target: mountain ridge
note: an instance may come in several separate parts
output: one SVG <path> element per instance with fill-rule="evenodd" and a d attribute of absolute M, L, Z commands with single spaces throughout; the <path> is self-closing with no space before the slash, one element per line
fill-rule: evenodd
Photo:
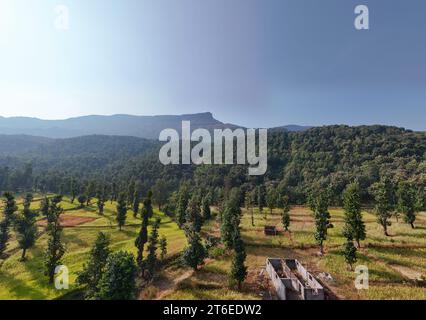
<path fill-rule="evenodd" d="M 221 122 L 215 118 L 211 112 L 204 112 L 191 114 L 171 115 L 138 116 L 125 114 L 105 115 L 92 115 L 76 117 L 60 120 L 47 120 L 29 117 L 4 117 L 0 116 L 0 134 L 11 135 L 25 135 L 43 137 L 56 139 L 69 138 L 92 135 L 132 136 L 141 138 L 152 139 L 157 139 L 161 131 L 169 128 L 174 129 L 180 132 L 182 121 L 191 121 L 191 129 L 204 128 L 211 131 L 215 129 L 223 129 L 228 128 L 232 129 L 245 127 L 233 124 Z M 274 128 L 271 130 L 303 131 L 310 128 L 301 126 L 291 125 Z"/>

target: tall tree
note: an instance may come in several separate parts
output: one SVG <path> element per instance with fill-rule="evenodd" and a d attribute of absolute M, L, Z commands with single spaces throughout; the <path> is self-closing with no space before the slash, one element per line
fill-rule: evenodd
<path fill-rule="evenodd" d="M 266 202 L 268 207 L 270 211 L 271 216 L 276 205 L 276 191 L 274 187 L 269 187 L 267 193 L 266 198 Z"/>
<path fill-rule="evenodd" d="M 80 208 L 84 208 L 87 200 L 87 196 L 83 194 L 79 196 L 78 197 L 77 199 L 80 205 Z"/>
<path fill-rule="evenodd" d="M 389 236 L 388 231 L 388 227 L 392 225 L 390 219 L 395 206 L 394 204 L 395 202 L 394 189 L 393 185 L 389 179 L 385 178 L 371 186 L 370 191 L 373 195 L 375 199 L 375 210 L 377 217 L 378 222 L 383 228 L 385 236 Z"/>
<path fill-rule="evenodd" d="M 140 230 L 138 236 L 135 241 L 135 247 L 136 247 L 138 251 L 137 256 L 137 263 L 143 275 L 144 271 L 144 263 L 143 256 L 145 244 L 147 243 L 148 239 L 148 229 L 147 231 L 148 225 L 148 219 L 144 217 L 143 217 L 142 221 L 142 225 Z"/>
<path fill-rule="evenodd" d="M 285 195 L 285 196 L 282 197 L 282 208 L 283 212 L 282 217 L 282 222 L 284 229 L 285 227 L 285 231 L 289 231 L 290 221 L 290 210 L 289 197 Z"/>
<path fill-rule="evenodd" d="M 70 183 L 71 202 L 72 203 L 74 203 L 76 197 L 77 197 L 79 190 L 79 188 L 75 179 L 73 178 L 71 178 Z"/>
<path fill-rule="evenodd" d="M 242 282 L 246 279 L 247 275 L 247 267 L 245 266 L 246 254 L 245 247 L 243 242 L 241 238 L 240 223 L 240 218 L 236 218 L 232 219 L 233 229 L 232 235 L 233 239 L 232 244 L 234 252 L 232 265 L 231 272 L 231 278 L 238 283 L 238 288 L 240 291 Z"/>
<path fill-rule="evenodd" d="M 103 215 L 104 213 L 105 202 L 106 200 L 105 191 L 104 187 L 100 187 L 98 190 L 97 195 L 97 203 L 98 211 L 99 215 Z"/>
<path fill-rule="evenodd" d="M 77 281 L 78 285 L 86 286 L 86 299 L 93 299 L 98 295 L 99 291 L 99 282 L 101 278 L 105 271 L 105 268 L 110 251 L 109 247 L 110 241 L 107 235 L 101 232 L 97 236 L 95 243 L 90 252 L 90 258 L 87 264 L 83 265 L 83 270 L 78 273 Z"/>
<path fill-rule="evenodd" d="M 406 182 L 401 182 L 398 184 L 397 195 L 397 207 L 398 211 L 404 215 L 404 221 L 408 224 L 414 229 L 415 228 L 414 223 L 416 220 L 416 192 L 414 188 L 410 183 Z"/>
<path fill-rule="evenodd" d="M 201 241 L 200 235 L 194 231 L 189 234 L 187 232 L 188 245 L 184 251 L 182 257 L 184 264 L 192 268 L 195 272 L 198 270 L 198 266 L 202 265 L 207 255 L 207 252 Z"/>
<path fill-rule="evenodd" d="M 260 213 L 262 213 L 265 205 L 265 189 L 263 185 L 261 185 L 257 187 L 257 201 L 259 212 Z"/>
<path fill-rule="evenodd" d="M 345 260 L 349 266 L 352 271 L 353 269 L 353 265 L 357 260 L 357 254 L 356 256 L 357 250 L 353 243 L 353 239 L 349 238 L 351 237 L 349 235 L 345 244 L 344 250 L 344 254 Z"/>
<path fill-rule="evenodd" d="M 202 212 L 203 220 L 206 221 L 210 220 L 211 218 L 210 200 L 208 196 L 205 196 L 202 201 Z"/>
<path fill-rule="evenodd" d="M 65 247 L 61 241 L 62 227 L 60 226 L 60 222 L 59 218 L 63 211 L 59 205 L 61 198 L 59 197 L 54 197 L 51 201 L 49 208 L 49 211 L 47 219 L 48 223 L 46 229 L 48 237 L 48 242 L 47 247 L 45 253 L 45 266 L 46 270 L 45 274 L 48 276 L 50 284 L 53 284 L 54 280 L 55 271 L 56 267 L 61 264 L 61 260 L 65 252 Z"/>
<path fill-rule="evenodd" d="M 161 223 L 161 219 L 157 218 L 154 223 L 152 227 L 151 235 L 150 235 L 148 243 L 148 253 L 146 261 L 146 265 L 147 271 L 149 272 L 150 278 L 154 276 L 155 269 L 157 265 L 158 260 L 156 250 L 157 252 L 159 234 L 158 231 L 159 228 Z"/>
<path fill-rule="evenodd" d="M 247 191 L 245 195 L 245 207 L 247 212 L 250 212 L 251 216 L 251 223 L 253 227 L 255 226 L 254 219 L 254 213 L 253 206 L 252 195 L 250 191 Z"/>
<path fill-rule="evenodd" d="M 226 202 L 221 223 L 221 238 L 223 243 L 227 249 L 232 249 L 234 246 L 234 240 L 235 236 L 238 231 L 236 228 L 239 226 L 241 217 L 241 209 L 239 205 L 238 193 L 236 189 L 232 189 L 229 197 Z"/>
<path fill-rule="evenodd" d="M 136 218 L 138 214 L 139 210 L 140 200 L 140 190 L 137 188 L 135 188 L 135 193 L 134 193 L 132 209 L 133 211 L 133 216 Z"/>
<path fill-rule="evenodd" d="M 183 227 L 185 223 L 186 213 L 188 205 L 189 199 L 189 192 L 186 183 L 185 183 L 183 184 L 182 184 L 179 190 L 177 207 L 176 212 L 176 216 L 177 222 L 181 229 Z"/>
<path fill-rule="evenodd" d="M 51 222 L 59 223 L 59 220 L 60 216 L 63 212 L 63 210 L 60 204 L 62 200 L 62 196 L 58 195 L 56 195 L 50 199 L 49 210 L 47 216 L 47 220 L 48 222 L 53 221 Z"/>
<path fill-rule="evenodd" d="M 112 182 L 111 187 L 111 204 L 113 201 L 117 201 L 118 197 L 118 193 L 119 193 L 117 184 L 116 182 Z"/>
<path fill-rule="evenodd" d="M 48 197 L 44 197 L 41 201 L 40 206 L 40 212 L 42 215 L 43 216 L 47 218 L 47 217 L 49 213 L 50 201 Z"/>
<path fill-rule="evenodd" d="M 117 214 L 116 219 L 120 232 L 122 229 L 122 228 L 125 224 L 127 216 L 127 207 L 126 203 L 125 194 L 124 193 L 120 193 L 118 198 L 117 205 Z"/>
<path fill-rule="evenodd" d="M 135 183 L 136 182 L 132 181 L 128 184 L 127 193 L 127 204 L 129 207 L 133 205 L 134 201 L 135 189 Z"/>
<path fill-rule="evenodd" d="M 327 239 L 328 229 L 330 226 L 330 215 L 328 211 L 328 204 L 329 200 L 327 195 L 321 194 L 316 197 L 313 207 L 314 209 L 315 225 L 316 229 L 315 234 L 315 239 L 317 243 L 320 247 L 320 253 L 324 255 L 324 251 L 323 242 Z"/>
<path fill-rule="evenodd" d="M 132 300 L 135 298 L 137 289 L 136 282 L 137 268 L 132 254 L 124 251 L 120 251 L 116 253 L 112 253 L 108 256 L 104 271 L 98 285 L 98 293 L 96 298 L 102 300 Z"/>
<path fill-rule="evenodd" d="M 168 197 L 167 186 L 167 185 L 164 179 L 158 179 L 152 189 L 153 195 L 153 200 L 158 206 L 158 207 L 160 211 L 162 207 L 166 202 Z"/>
<path fill-rule="evenodd" d="M 200 234 L 201 227 L 202 223 L 199 207 L 197 200 L 193 197 L 189 206 L 188 210 L 188 214 L 186 215 L 184 229 L 188 244 L 183 253 L 182 258 L 184 264 L 192 268 L 196 271 L 199 265 L 203 264 L 204 260 L 207 256 L 207 252 L 204 246 L 201 241 Z"/>
<path fill-rule="evenodd" d="M 239 232 L 235 235 L 234 241 L 234 254 L 232 263 L 231 274 L 232 279 L 236 281 L 238 285 L 238 289 L 241 290 L 241 286 L 247 276 L 247 267 L 245 266 L 246 254 L 245 247 Z"/>
<path fill-rule="evenodd" d="M 167 241 L 166 237 L 163 236 L 160 240 L 159 244 L 160 248 L 160 259 L 163 261 L 165 258 L 167 254 Z"/>
<path fill-rule="evenodd" d="M 145 267 L 144 264 L 143 256 L 145 245 L 148 240 L 148 230 L 149 218 L 152 216 L 153 212 L 150 196 L 144 199 L 144 205 L 141 212 L 142 220 L 141 228 L 138 235 L 137 239 L 135 241 L 135 245 L 138 251 L 136 261 L 143 276 L 144 274 Z"/>
<path fill-rule="evenodd" d="M 359 249 L 361 246 L 360 241 L 365 240 L 366 236 L 366 230 L 365 225 L 363 221 L 361 209 L 361 201 L 359 185 L 358 183 L 350 183 L 346 188 L 343 194 L 343 205 L 345 212 L 345 233 L 347 233 L 347 237 L 355 240 Z"/>
<path fill-rule="evenodd" d="M 203 218 L 201 214 L 201 211 L 198 200 L 198 197 L 194 196 L 190 199 L 188 206 L 185 219 L 186 223 L 187 223 L 191 224 L 195 231 L 195 232 L 199 233 L 201 230 L 203 223 Z"/>
<path fill-rule="evenodd" d="M 0 256 L 2 256 L 7 248 L 10 237 L 9 230 L 14 218 L 14 215 L 17 210 L 16 202 L 14 197 L 10 192 L 5 192 L 3 196 L 5 198 L 3 201 L 4 206 L 3 213 L 3 219 L 0 223 Z"/>
<path fill-rule="evenodd" d="M 146 216 L 148 220 L 149 219 L 152 218 L 154 213 L 152 205 L 152 199 L 151 194 L 149 191 L 148 194 L 143 203 L 142 213 L 142 217 Z"/>
<path fill-rule="evenodd" d="M 86 187 L 85 193 L 86 199 L 86 206 L 90 206 L 92 198 L 95 196 L 96 189 L 96 185 L 94 181 L 90 181 Z"/>
<path fill-rule="evenodd" d="M 26 253 L 28 249 L 34 246 L 36 239 L 37 234 L 36 217 L 37 216 L 30 208 L 33 197 L 31 194 L 27 194 L 24 200 L 24 207 L 22 215 L 16 218 L 15 223 L 15 229 L 17 233 L 18 246 L 22 249 L 22 254 L 21 259 L 23 262 L 26 258 Z"/>

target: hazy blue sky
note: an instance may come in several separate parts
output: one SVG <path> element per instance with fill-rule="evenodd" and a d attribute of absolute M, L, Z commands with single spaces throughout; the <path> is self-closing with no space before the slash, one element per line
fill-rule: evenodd
<path fill-rule="evenodd" d="M 316 125 L 337 123 L 356 124 L 384 123 L 426 130 L 426 2 L 422 0 L 368 1 L 360 0 L 98 0 L 0 0 L 0 116 L 32 116 L 55 119 L 81 115 L 126 113 L 142 115 L 188 113 L 210 111 L 220 120 L 248 126 L 273 126 L 292 123 Z M 370 11 L 370 31 L 357 31 L 354 27 L 354 7 L 359 4 L 368 4 Z M 69 7 L 69 31 L 55 30 L 55 7 L 58 3 Z"/>

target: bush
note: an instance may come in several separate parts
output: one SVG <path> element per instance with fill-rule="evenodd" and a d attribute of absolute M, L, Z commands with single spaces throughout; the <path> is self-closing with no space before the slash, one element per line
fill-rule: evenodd
<path fill-rule="evenodd" d="M 131 300 L 135 298 L 136 292 L 136 282 L 137 268 L 134 257 L 132 254 L 122 251 L 108 255 L 105 271 L 99 283 L 99 294 L 98 298 L 102 300 Z"/>
<path fill-rule="evenodd" d="M 212 247 L 209 249 L 208 256 L 213 259 L 217 259 L 223 257 L 226 253 L 226 249 L 224 247 L 216 246 L 214 247 Z"/>

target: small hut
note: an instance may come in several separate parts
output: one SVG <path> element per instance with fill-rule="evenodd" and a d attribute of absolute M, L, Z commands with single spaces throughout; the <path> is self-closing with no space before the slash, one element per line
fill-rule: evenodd
<path fill-rule="evenodd" d="M 278 234 L 277 228 L 274 226 L 265 226 L 264 229 L 264 234 L 267 236 L 277 236 Z"/>

